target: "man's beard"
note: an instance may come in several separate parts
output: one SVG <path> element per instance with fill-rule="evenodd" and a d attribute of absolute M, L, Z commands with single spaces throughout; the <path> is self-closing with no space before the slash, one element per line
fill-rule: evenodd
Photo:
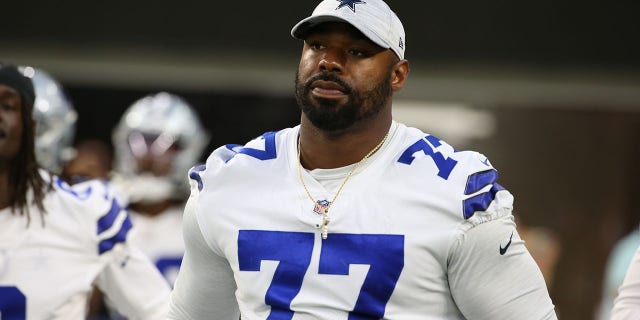
<path fill-rule="evenodd" d="M 355 90 L 341 79 L 333 74 L 329 74 L 321 73 L 310 78 L 304 83 L 300 83 L 298 71 L 296 72 L 295 85 L 295 95 L 297 103 L 302 111 L 312 123 L 313 125 L 322 130 L 330 132 L 337 132 L 348 128 L 356 123 L 373 117 L 379 113 L 384 107 L 392 92 L 390 78 L 386 77 L 371 90 L 364 92 Z M 343 106 L 338 106 L 339 101 L 335 99 L 327 99 L 315 97 L 317 105 L 313 105 L 312 99 L 310 98 L 311 84 L 318 80 L 331 81 L 339 84 L 347 95 L 347 101 Z"/>

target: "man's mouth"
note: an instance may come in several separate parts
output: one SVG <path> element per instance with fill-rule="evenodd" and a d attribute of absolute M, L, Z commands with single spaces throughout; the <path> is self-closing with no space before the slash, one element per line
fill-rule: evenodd
<path fill-rule="evenodd" d="M 323 98 L 337 98 L 345 96 L 347 91 L 344 87 L 337 83 L 332 81 L 320 80 L 316 80 L 310 86 L 312 94 L 318 97 Z"/>

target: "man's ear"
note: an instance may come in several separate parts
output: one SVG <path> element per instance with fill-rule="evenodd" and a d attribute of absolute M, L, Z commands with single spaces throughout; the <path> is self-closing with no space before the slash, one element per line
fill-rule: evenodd
<path fill-rule="evenodd" d="M 402 89 L 407 79 L 410 69 L 408 60 L 403 59 L 394 64 L 392 69 L 391 82 L 392 90 L 395 91 Z"/>

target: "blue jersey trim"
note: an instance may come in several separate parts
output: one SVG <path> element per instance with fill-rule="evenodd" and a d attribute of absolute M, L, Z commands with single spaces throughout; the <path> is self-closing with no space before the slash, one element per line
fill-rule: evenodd
<path fill-rule="evenodd" d="M 480 190 L 486 186 L 493 183 L 497 181 L 498 177 L 498 172 L 494 169 L 476 173 L 468 177 L 467 183 L 465 189 L 465 195 L 469 195 L 474 193 Z"/>
<path fill-rule="evenodd" d="M 128 214 L 122 225 L 120 230 L 113 237 L 100 241 L 98 246 L 100 255 L 110 250 L 118 243 L 122 243 L 126 241 L 126 237 L 129 231 L 132 227 L 132 223 Z"/>
<path fill-rule="evenodd" d="M 191 169 L 189 173 L 189 178 L 197 182 L 198 186 L 198 190 L 202 191 L 203 187 L 203 182 L 201 176 L 198 174 L 206 169 L 206 165 L 202 164 L 204 165 L 199 165 Z"/>
<path fill-rule="evenodd" d="M 467 182 L 465 190 L 465 195 L 470 195 L 484 188 L 489 185 L 492 185 L 489 191 L 471 197 L 463 201 L 463 217 L 467 219 L 473 216 L 476 211 L 486 211 L 494 199 L 498 191 L 504 190 L 504 188 L 496 182 L 498 178 L 498 174 L 496 170 L 493 169 L 485 171 L 479 172 L 469 176 Z"/>
<path fill-rule="evenodd" d="M 55 182 L 59 189 L 68 193 L 72 195 L 79 200 L 83 201 L 88 199 L 91 196 L 92 192 L 92 188 L 93 187 L 89 186 L 81 192 L 76 191 L 73 187 L 66 183 L 65 181 L 58 177 L 55 177 Z"/>
<path fill-rule="evenodd" d="M 275 136 L 277 132 L 274 131 L 265 133 L 261 136 L 265 141 L 265 149 L 261 150 L 247 147 L 241 149 L 236 153 L 241 154 L 245 154 L 260 160 L 269 160 L 274 159 L 277 157 Z"/>
<path fill-rule="evenodd" d="M 122 208 L 113 198 L 110 210 L 103 216 L 97 221 L 98 227 L 97 233 L 98 235 L 102 233 L 106 230 L 112 227 L 118 215 Z"/>

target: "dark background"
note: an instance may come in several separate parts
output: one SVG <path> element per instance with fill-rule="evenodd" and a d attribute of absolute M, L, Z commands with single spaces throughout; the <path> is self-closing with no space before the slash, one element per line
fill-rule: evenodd
<path fill-rule="evenodd" d="M 640 7 L 637 1 L 563 1 L 543 0 L 532 2 L 523 2 L 498 0 L 478 1 L 387 1 L 403 21 L 407 36 L 407 58 L 446 62 L 450 61 L 531 64 L 547 68 L 574 66 L 580 67 L 619 68 L 640 67 L 640 45 L 638 39 L 639 26 L 637 17 Z M 102 45 L 124 46 L 128 44 L 168 48 L 188 48 L 206 51 L 247 50 L 256 53 L 265 51 L 295 57 L 297 45 L 288 35 L 290 28 L 315 6 L 315 2 L 286 0 L 276 1 L 121 1 L 93 2 L 71 0 L 63 2 L 47 1 L 4 1 L 0 28 L 3 41 L 37 42 L 58 45 L 66 43 L 83 46 Z"/>

